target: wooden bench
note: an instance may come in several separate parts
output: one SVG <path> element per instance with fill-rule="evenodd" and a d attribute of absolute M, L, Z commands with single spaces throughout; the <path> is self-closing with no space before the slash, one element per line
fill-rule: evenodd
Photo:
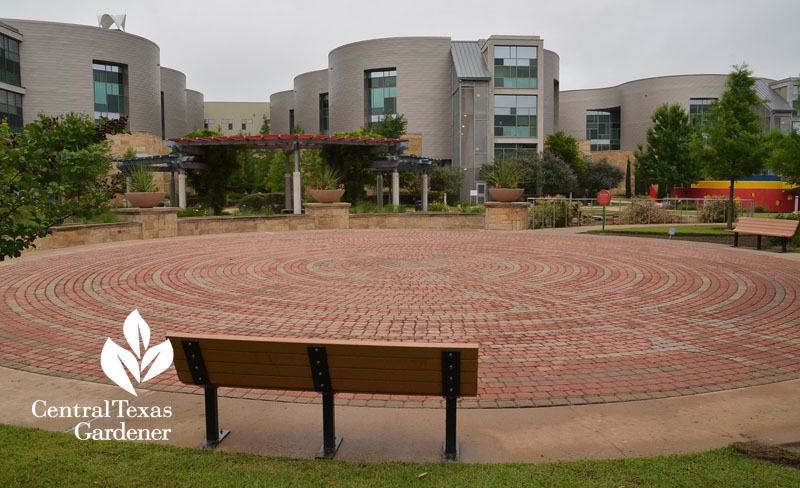
<path fill-rule="evenodd" d="M 335 435 L 334 396 L 337 392 L 442 396 L 446 398 L 446 424 L 442 461 L 458 461 L 461 449 L 456 440 L 456 399 L 460 396 L 477 396 L 478 346 L 473 344 L 422 343 L 265 338 L 243 336 L 167 333 L 174 351 L 174 362 L 179 378 L 183 383 L 205 387 L 206 439 L 199 448 L 215 448 L 230 432 L 219 429 L 217 387 L 315 391 L 322 394 L 323 442 L 316 458 L 333 458 L 342 440 Z"/>
<path fill-rule="evenodd" d="M 737 220 L 735 229 L 725 229 L 729 232 L 734 232 L 734 247 L 738 247 L 738 241 L 739 233 L 753 234 L 757 236 L 757 249 L 761 249 L 761 236 L 782 237 L 782 252 L 786 252 L 788 239 L 794 235 L 800 222 L 796 220 L 791 220 L 745 217 L 741 217 Z"/>

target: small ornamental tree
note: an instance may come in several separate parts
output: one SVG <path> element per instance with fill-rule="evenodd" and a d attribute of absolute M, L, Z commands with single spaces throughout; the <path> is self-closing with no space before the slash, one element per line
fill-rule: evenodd
<path fill-rule="evenodd" d="M 781 176 L 786 182 L 796 185 L 800 185 L 800 128 L 795 128 L 789 134 L 785 135 L 776 130 L 770 133 L 768 137 L 770 152 L 768 163 L 773 172 Z M 800 192 L 800 188 L 795 188 L 796 195 Z"/>
<path fill-rule="evenodd" d="M 604 158 L 597 162 L 589 162 L 587 170 L 579 179 L 581 185 L 586 191 L 589 196 L 594 196 L 602 189 L 611 190 L 617 187 L 624 177 L 623 171 L 610 163 Z"/>
<path fill-rule="evenodd" d="M 632 198 L 632 187 L 631 172 L 632 168 L 631 167 L 631 162 L 629 158 L 627 161 L 625 177 L 625 198 Z"/>
<path fill-rule="evenodd" d="M 544 141 L 544 152 L 553 154 L 569 165 L 572 169 L 574 174 L 578 176 L 584 173 L 588 166 L 579 147 L 578 141 L 573 137 L 566 135 L 563 131 L 559 131 L 547 136 Z"/>
<path fill-rule="evenodd" d="M 723 179 L 730 182 L 729 191 L 727 219 L 727 228 L 732 230 L 735 211 L 734 186 L 736 179 L 756 173 L 762 169 L 765 159 L 762 128 L 759 115 L 753 110 L 762 102 L 755 90 L 756 82 L 746 64 L 734 68 L 728 77 L 725 90 L 719 100 L 711 104 L 712 118 L 709 124 L 703 128 L 707 135 L 706 144 L 698 151 L 704 162 L 706 173 L 713 178 Z"/>
<path fill-rule="evenodd" d="M 0 262 L 7 257 L 17 257 L 37 239 L 49 235 L 51 227 L 61 224 L 72 215 L 91 216 L 101 210 L 106 202 L 121 190 L 122 173 L 112 177 L 107 176 L 111 167 L 107 135 L 125 131 L 126 120 L 106 120 L 97 124 L 85 114 L 70 114 L 54 117 L 42 115 L 17 133 L 11 133 L 7 124 L 0 124 Z"/>
<path fill-rule="evenodd" d="M 264 116 L 263 114 L 262 120 L 262 124 L 259 131 L 259 134 L 264 135 L 269 134 L 270 132 L 270 121 L 265 114 Z"/>
<path fill-rule="evenodd" d="M 693 142 L 697 135 L 697 131 L 690 121 L 688 115 L 682 107 L 677 104 L 665 104 L 657 108 L 651 118 L 654 125 L 646 130 L 646 151 L 640 144 L 635 154 L 637 163 L 637 174 L 642 174 L 650 181 L 659 185 L 659 197 L 671 197 L 676 185 L 685 186 L 700 180 L 701 169 L 697 159 L 691 150 Z"/>
<path fill-rule="evenodd" d="M 199 158 L 208 166 L 203 170 L 187 170 L 187 176 L 190 184 L 203 198 L 207 206 L 212 209 L 215 215 L 221 214 L 227 202 L 226 190 L 233 178 L 241 173 L 246 151 L 250 150 L 245 146 L 230 147 L 218 146 L 203 146 L 203 155 Z M 200 129 L 186 134 L 185 138 L 206 137 L 220 137 L 221 133 L 208 129 Z"/>
<path fill-rule="evenodd" d="M 554 154 L 547 152 L 540 154 L 533 151 L 519 151 L 516 156 L 528 173 L 527 182 L 537 197 L 542 197 L 546 193 L 555 194 L 568 192 L 577 185 L 577 178 L 570 165 Z"/>

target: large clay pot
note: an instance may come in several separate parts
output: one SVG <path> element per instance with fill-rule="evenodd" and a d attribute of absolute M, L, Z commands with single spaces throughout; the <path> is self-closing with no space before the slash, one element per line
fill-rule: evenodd
<path fill-rule="evenodd" d="M 343 195 L 345 191 L 344 189 L 326 190 L 313 189 L 309 191 L 311 197 L 315 199 L 318 203 L 333 203 L 339 201 Z"/>
<path fill-rule="evenodd" d="M 522 196 L 524 189 L 506 188 L 489 188 L 489 193 L 491 197 L 494 201 L 501 202 L 515 202 Z"/>
<path fill-rule="evenodd" d="M 151 208 L 156 206 L 163 201 L 166 194 L 165 192 L 129 192 L 125 194 L 125 198 L 132 206 L 139 208 Z"/>

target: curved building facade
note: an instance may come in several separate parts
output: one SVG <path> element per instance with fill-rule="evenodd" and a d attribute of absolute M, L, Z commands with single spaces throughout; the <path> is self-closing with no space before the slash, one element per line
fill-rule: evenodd
<path fill-rule="evenodd" d="M 118 30 L 110 30 L 92 26 L 25 20 L 2 19 L 1 23 L 15 30 L 21 37 L 19 44 L 20 87 L 24 92 L 22 99 L 23 123 L 30 123 L 40 113 L 55 115 L 71 112 L 86 113 L 98 118 L 102 116 L 113 118 L 128 115 L 129 130 L 169 137 L 180 136 L 190 127 L 202 126 L 202 117 L 198 120 L 187 120 L 185 77 L 184 73 L 160 66 L 160 49 L 155 43 L 147 39 Z"/>
<path fill-rule="evenodd" d="M 409 37 L 366 40 L 335 48 L 328 54 L 328 68 L 295 76 L 293 89 L 276 93 L 270 97 L 273 134 L 288 132 L 293 125 L 300 125 L 306 133 L 328 133 L 352 131 L 390 115 L 403 114 L 408 122 L 406 137 L 411 141 L 409 152 L 439 159 L 465 170 L 466 182 L 462 198 L 468 198 L 470 189 L 478 189 L 480 198 L 485 192 L 485 184 L 477 180 L 480 166 L 516 150 L 540 148 L 546 135 L 557 130 L 559 103 L 559 59 L 556 53 L 544 49 L 542 39 L 536 36 L 492 36 L 484 41 L 454 41 L 446 37 Z"/>
<path fill-rule="evenodd" d="M 651 116 L 658 107 L 666 103 L 678 103 L 685 109 L 695 124 L 705 124 L 710 116 L 710 103 L 720 97 L 726 88 L 727 75 L 717 74 L 667 76 L 637 80 L 606 88 L 566 91 L 561 93 L 559 105 L 559 127 L 566 133 L 578 139 L 588 139 L 592 151 L 618 150 L 629 151 L 635 150 L 638 144 L 645 145 L 647 129 L 652 126 Z M 793 106 L 774 88 L 781 83 L 766 79 L 756 79 L 757 94 L 766 102 L 756 110 L 762 117 L 762 123 L 765 130 L 777 128 L 787 132 L 791 126 Z"/>

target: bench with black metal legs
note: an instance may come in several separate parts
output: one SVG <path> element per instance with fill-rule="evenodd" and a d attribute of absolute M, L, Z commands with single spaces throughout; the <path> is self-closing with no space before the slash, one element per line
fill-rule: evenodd
<path fill-rule="evenodd" d="M 797 230 L 800 221 L 794 220 L 773 219 L 749 217 L 741 217 L 736 221 L 736 226 L 733 230 L 725 229 L 734 233 L 734 247 L 738 247 L 739 233 L 751 234 L 757 236 L 757 249 L 761 249 L 762 245 L 761 236 L 779 237 L 782 238 L 782 252 L 786 252 L 788 239 L 792 237 Z"/>
<path fill-rule="evenodd" d="M 174 351 L 175 365 L 179 379 L 184 383 L 205 387 L 206 438 L 200 448 L 215 448 L 230 432 L 219 428 L 217 387 L 227 387 L 314 391 L 322 393 L 323 427 L 323 443 L 316 458 L 333 458 L 342 440 L 335 435 L 334 396 L 338 392 L 438 396 L 445 396 L 446 414 L 445 439 L 442 456 L 443 461 L 458 461 L 461 449 L 456 440 L 456 403 L 459 396 L 477 396 L 478 346 L 470 344 L 420 343 L 264 338 L 253 337 L 174 333 L 167 333 Z"/>

